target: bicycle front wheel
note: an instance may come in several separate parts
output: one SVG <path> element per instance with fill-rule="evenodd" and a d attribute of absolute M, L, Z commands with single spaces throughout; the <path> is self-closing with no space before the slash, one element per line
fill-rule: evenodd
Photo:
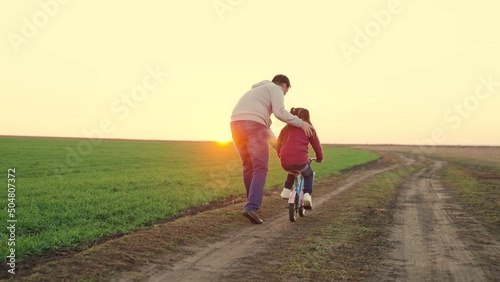
<path fill-rule="evenodd" d="M 297 217 L 297 209 L 298 201 L 298 197 L 296 194 L 294 203 L 290 203 L 288 204 L 289 212 L 289 218 L 291 222 L 295 222 Z"/>
<path fill-rule="evenodd" d="M 291 204 L 290 202 L 289 207 L 289 217 L 291 222 L 295 222 L 296 220 L 295 204 Z"/>

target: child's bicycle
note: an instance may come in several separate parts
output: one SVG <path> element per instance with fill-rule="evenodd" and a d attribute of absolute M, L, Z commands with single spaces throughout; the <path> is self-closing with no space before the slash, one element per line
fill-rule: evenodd
<path fill-rule="evenodd" d="M 304 197 L 304 193 L 303 189 L 304 183 L 304 178 L 302 174 L 302 171 L 298 170 L 292 170 L 287 173 L 295 175 L 294 186 L 293 184 L 294 189 L 291 190 L 288 200 L 289 218 L 291 222 L 295 222 L 297 217 L 297 213 L 300 217 L 305 217 Z M 309 163 L 316 159 L 314 158 L 309 158 Z M 313 176 L 314 178 L 314 173 Z"/>

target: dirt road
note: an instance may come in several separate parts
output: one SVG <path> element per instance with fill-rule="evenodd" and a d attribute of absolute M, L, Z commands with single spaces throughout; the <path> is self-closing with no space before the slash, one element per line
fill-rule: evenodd
<path fill-rule="evenodd" d="M 444 163 L 437 161 L 432 161 L 422 170 L 408 178 L 398 200 L 394 226 L 390 227 L 390 245 L 378 273 L 372 276 L 372 281 L 500 281 L 500 243 L 494 238 L 478 223 L 461 210 L 460 206 L 448 202 L 448 195 L 435 176 Z M 284 236 L 292 225 L 288 220 L 285 209 L 282 213 L 270 218 L 262 225 L 252 225 L 235 233 L 229 234 L 222 240 L 201 249 L 195 250 L 195 254 L 175 263 L 170 269 L 152 275 L 150 281 L 204 281 L 245 280 L 244 276 L 238 276 L 237 272 L 243 268 L 242 260 L 259 261 L 259 256 L 269 246 Z M 358 172 L 350 177 L 345 183 L 329 193 L 315 199 L 315 209 L 320 209 L 322 205 L 357 183 L 381 173 L 411 165 L 414 160 L 403 157 L 398 165 Z"/>
<path fill-rule="evenodd" d="M 446 191 L 435 176 L 442 166 L 443 162 L 433 161 L 431 165 L 411 177 L 407 182 L 398 200 L 398 212 L 395 216 L 396 224 L 392 227 L 390 240 L 392 248 L 383 264 L 380 272 L 372 281 L 500 281 L 500 244 L 486 232 L 482 225 L 462 211 L 461 207 L 448 201 L 449 197 Z"/>
<path fill-rule="evenodd" d="M 192 256 L 186 258 L 177 263 L 169 270 L 155 275 L 149 281 L 219 281 L 231 276 L 231 272 L 240 270 L 240 260 L 245 258 L 253 260 L 251 256 L 258 256 L 259 252 L 265 250 L 266 246 L 286 235 L 288 229 L 292 226 L 288 218 L 288 212 L 286 211 L 269 219 L 262 225 L 253 225 L 233 234 L 228 234 L 226 239 L 199 250 Z M 350 177 L 345 184 L 327 194 L 315 199 L 314 205 L 315 209 L 319 209 L 322 204 L 356 184 L 366 179 L 383 172 L 395 169 L 402 166 L 411 164 L 413 160 L 402 157 L 403 163 L 380 169 L 364 171 Z"/>

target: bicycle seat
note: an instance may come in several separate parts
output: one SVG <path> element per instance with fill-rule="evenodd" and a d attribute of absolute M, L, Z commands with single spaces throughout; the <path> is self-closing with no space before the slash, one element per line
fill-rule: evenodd
<path fill-rule="evenodd" d="M 304 171 L 308 168 L 308 165 L 307 164 L 305 165 L 299 170 L 291 170 L 287 172 L 290 174 L 292 174 L 296 176 L 300 175 Z"/>
<path fill-rule="evenodd" d="M 292 171 L 288 171 L 288 173 L 296 176 L 300 175 L 302 172 L 298 170 L 290 170 Z"/>

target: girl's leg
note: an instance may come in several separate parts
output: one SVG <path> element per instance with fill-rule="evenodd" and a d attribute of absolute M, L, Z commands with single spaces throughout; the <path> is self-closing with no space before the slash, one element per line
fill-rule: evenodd
<path fill-rule="evenodd" d="M 310 193 L 308 194 L 312 195 L 313 188 L 312 190 L 313 184 L 313 175 L 309 175 L 304 177 L 304 193 Z"/>
<path fill-rule="evenodd" d="M 304 181 L 304 193 L 308 193 L 311 195 L 312 195 L 313 187 L 313 183 L 314 173 L 310 165 L 308 165 L 307 169 L 303 171 Z"/>
<path fill-rule="evenodd" d="M 295 176 L 289 173 L 287 173 L 287 177 L 284 184 L 284 188 L 291 189 L 292 189 L 293 184 L 295 179 Z"/>

